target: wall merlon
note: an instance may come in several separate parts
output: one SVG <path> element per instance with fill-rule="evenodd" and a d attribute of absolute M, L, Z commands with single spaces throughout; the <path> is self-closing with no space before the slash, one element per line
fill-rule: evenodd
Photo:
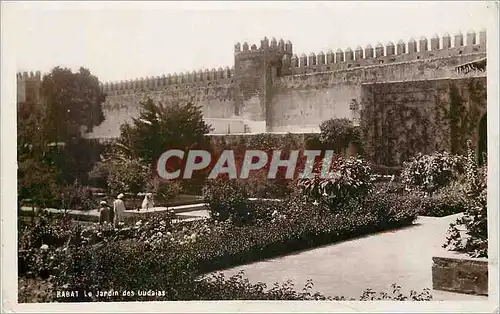
<path fill-rule="evenodd" d="M 278 49 L 281 51 L 285 51 L 285 43 L 283 39 L 281 38 L 278 43 Z"/>
<path fill-rule="evenodd" d="M 444 37 L 443 35 L 442 44 L 442 49 L 447 49 L 451 48 L 451 36 L 447 33 L 445 33 Z"/>
<path fill-rule="evenodd" d="M 394 44 L 393 42 L 389 42 L 386 46 L 386 55 L 388 56 L 395 55 L 395 49 L 396 49 Z"/>
<path fill-rule="evenodd" d="M 353 52 L 351 48 L 347 48 L 344 53 L 345 57 L 345 61 L 350 62 L 348 61 L 352 61 L 354 60 L 354 56 Z"/>
<path fill-rule="evenodd" d="M 345 62 L 344 61 L 344 53 L 342 49 L 338 48 L 336 51 L 335 56 L 335 63 Z"/>
<path fill-rule="evenodd" d="M 368 44 L 365 49 L 365 53 L 364 54 L 366 59 L 373 58 L 374 54 L 374 50 L 372 46 L 369 44 Z"/>
<path fill-rule="evenodd" d="M 307 65 L 307 57 L 305 53 L 302 53 L 299 59 L 300 61 L 300 67 L 306 67 Z"/>
<path fill-rule="evenodd" d="M 266 49 L 269 48 L 269 41 L 267 37 L 266 38 L 265 36 L 263 40 L 261 40 L 261 44 L 260 48 L 262 49 Z"/>
<path fill-rule="evenodd" d="M 273 37 L 271 40 L 270 44 L 270 48 L 275 49 L 278 47 L 278 46 L 276 38 Z"/>
<path fill-rule="evenodd" d="M 326 58 L 326 64 L 333 64 L 335 61 L 335 55 L 331 49 L 329 50 L 328 50 Z"/>
<path fill-rule="evenodd" d="M 322 51 L 320 51 L 317 56 L 317 64 L 320 65 L 324 65 L 326 63 L 325 56 L 324 52 Z"/>
<path fill-rule="evenodd" d="M 456 33 L 454 37 L 454 47 L 460 47 L 464 45 L 463 35 L 460 31 Z"/>
<path fill-rule="evenodd" d="M 486 44 L 487 38 L 486 29 L 482 29 L 479 34 L 479 45 L 485 49 L 486 51 Z"/>
<path fill-rule="evenodd" d="M 316 65 L 316 56 L 314 52 L 311 52 L 309 55 L 308 62 L 308 66 L 312 66 Z"/>
<path fill-rule="evenodd" d="M 406 46 L 403 40 L 399 40 L 397 46 L 397 55 L 401 55 L 406 53 Z"/>
<path fill-rule="evenodd" d="M 426 37 L 425 36 L 421 36 L 419 40 L 419 52 L 428 51 L 428 41 Z"/>
<path fill-rule="evenodd" d="M 360 60 L 363 59 L 363 50 L 361 46 L 358 46 L 355 51 L 355 58 L 356 60 Z"/>
<path fill-rule="evenodd" d="M 475 45 L 476 43 L 476 33 L 472 30 L 470 30 L 467 34 L 467 43 L 466 41 L 467 46 Z"/>
<path fill-rule="evenodd" d="M 384 55 L 384 48 L 383 46 L 380 42 L 376 45 L 375 50 L 375 56 L 376 58 L 383 57 Z"/>
<path fill-rule="evenodd" d="M 410 40 L 408 42 L 408 53 L 410 54 L 417 53 L 417 43 L 415 39 L 414 38 L 410 38 Z"/>
<path fill-rule="evenodd" d="M 435 51 L 440 49 L 440 39 L 438 35 L 436 33 L 431 39 L 430 41 L 430 45 L 431 51 Z"/>

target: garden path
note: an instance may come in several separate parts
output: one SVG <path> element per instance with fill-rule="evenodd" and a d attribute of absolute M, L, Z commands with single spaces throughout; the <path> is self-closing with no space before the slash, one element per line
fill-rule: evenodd
<path fill-rule="evenodd" d="M 319 291 L 326 295 L 358 298 L 366 288 L 370 288 L 377 292 L 384 291 L 390 292 L 392 282 L 396 283 L 402 287 L 403 292 L 407 292 L 411 289 L 419 291 L 427 287 L 432 289 L 432 257 L 443 253 L 445 249 L 441 247 L 445 240 L 447 230 L 450 222 L 456 219 L 457 215 L 439 218 L 427 217 L 419 217 L 416 223 L 412 226 L 396 230 L 383 232 L 322 247 L 237 267 L 223 271 L 226 276 L 234 275 L 242 270 L 252 283 L 265 282 L 269 287 L 276 282 L 283 282 L 289 279 L 293 281 L 296 289 L 301 290 L 308 279 L 312 279 L 314 283 L 313 291 Z M 467 295 L 431 290 L 434 300 L 486 300 L 486 297 Z"/>

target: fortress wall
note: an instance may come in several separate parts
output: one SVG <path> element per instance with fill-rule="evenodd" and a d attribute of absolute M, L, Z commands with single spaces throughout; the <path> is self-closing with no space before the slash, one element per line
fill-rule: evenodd
<path fill-rule="evenodd" d="M 108 96 L 103 108 L 106 120 L 84 137 L 106 139 L 118 137 L 120 125 L 139 115 L 139 102 L 149 97 L 161 102 L 176 101 L 190 101 L 201 106 L 207 122 L 216 124 L 217 133 L 229 128 L 251 132 L 317 132 L 321 122 L 334 117 L 354 118 L 357 114 L 351 105 L 360 100 L 361 84 L 366 83 L 388 82 L 460 77 L 455 71 L 454 67 L 486 56 L 486 31 L 441 37 L 435 36 L 428 40 L 423 36 L 418 42 L 413 39 L 407 42 L 390 43 L 385 46 L 379 43 L 374 48 L 370 46 L 342 51 L 297 56 L 293 54 L 293 47 L 290 41 L 263 38 L 260 45 L 236 44 L 234 48 L 234 68 L 222 68 L 116 82 L 102 83 L 102 89 Z M 18 73 L 18 100 L 23 101 L 30 95 L 37 99 L 41 96 L 33 82 L 41 83 L 40 72 L 36 74 Z M 233 123 L 224 119 L 234 119 Z"/>
<path fill-rule="evenodd" d="M 461 54 L 453 56 L 430 59 L 419 59 L 411 61 L 383 64 L 326 72 L 321 72 L 288 76 L 276 78 L 272 91 L 272 105 L 268 107 L 268 114 L 272 116 L 270 129 L 274 132 L 281 132 L 293 130 L 300 130 L 318 132 L 320 123 L 331 118 L 353 118 L 353 113 L 349 106 L 355 100 L 360 103 L 361 83 L 388 82 L 422 80 L 438 78 L 464 77 L 454 71 L 454 66 L 487 56 L 485 52 L 478 52 L 469 54 Z"/>
<path fill-rule="evenodd" d="M 100 126 L 95 127 L 92 133 L 84 135 L 88 138 L 109 138 L 118 137 L 120 133 L 119 128 L 123 123 L 139 116 L 140 110 L 139 102 L 145 100 L 150 97 L 156 102 L 166 103 L 171 102 L 192 102 L 201 107 L 205 118 L 231 118 L 234 114 L 234 92 L 232 74 L 232 70 L 226 68 L 226 70 L 198 72 L 190 74 L 173 75 L 124 82 L 103 84 L 103 89 L 107 94 L 106 101 L 103 105 L 105 120 Z"/>

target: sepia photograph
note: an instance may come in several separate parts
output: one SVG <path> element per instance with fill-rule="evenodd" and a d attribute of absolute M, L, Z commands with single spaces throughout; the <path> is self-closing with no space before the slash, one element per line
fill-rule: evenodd
<path fill-rule="evenodd" d="M 65 311 L 262 312 L 379 312 L 383 311 L 498 312 L 498 35 L 498 1 L 243 2 L 105 1 L 2 1 L 2 97 L 1 116 L 2 166 L 2 309 L 9 312 Z"/>

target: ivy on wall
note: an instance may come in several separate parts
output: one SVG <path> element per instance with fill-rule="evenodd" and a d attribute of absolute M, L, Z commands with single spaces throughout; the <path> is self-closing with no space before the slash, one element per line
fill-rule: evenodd
<path fill-rule="evenodd" d="M 466 150 L 466 143 L 470 138 L 476 144 L 478 140 L 478 127 L 482 114 L 486 112 L 486 78 L 468 78 L 467 79 L 375 84 L 363 87 L 362 106 L 360 121 L 366 155 L 375 163 L 388 166 L 397 166 L 418 153 L 428 154 L 437 151 L 448 151 L 454 154 L 464 154 Z"/>
<path fill-rule="evenodd" d="M 439 102 L 436 108 L 436 116 L 438 122 L 448 127 L 449 135 L 449 151 L 453 154 L 466 154 L 467 150 L 467 141 L 471 139 L 474 144 L 478 142 L 478 129 L 480 120 L 482 116 L 486 111 L 486 82 L 482 82 L 477 80 L 471 80 L 466 82 L 462 88 L 456 84 L 450 84 L 449 88 L 448 97 L 446 101 Z"/>

